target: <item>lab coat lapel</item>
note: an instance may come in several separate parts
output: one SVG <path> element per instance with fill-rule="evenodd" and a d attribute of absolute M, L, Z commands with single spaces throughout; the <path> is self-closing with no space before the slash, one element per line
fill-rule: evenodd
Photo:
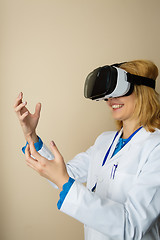
<path fill-rule="evenodd" d="M 115 141 L 114 141 L 109 153 L 108 157 L 107 158 L 106 163 L 110 161 L 112 158 L 113 153 L 118 142 L 120 137 L 121 137 L 123 129 L 121 129 L 116 138 Z"/>
<path fill-rule="evenodd" d="M 111 150 L 109 154 L 108 158 L 106 162 L 106 164 L 110 164 L 111 161 L 113 164 L 113 161 L 118 159 L 118 158 L 125 153 L 127 153 L 131 147 L 134 147 L 134 143 L 135 144 L 142 141 L 142 140 L 146 141 L 145 140 L 151 133 L 146 131 L 144 128 L 141 128 L 133 137 L 119 152 L 112 157 L 113 153 L 118 142 L 120 137 L 121 137 L 123 130 L 124 129 L 121 129 L 111 148 Z"/>

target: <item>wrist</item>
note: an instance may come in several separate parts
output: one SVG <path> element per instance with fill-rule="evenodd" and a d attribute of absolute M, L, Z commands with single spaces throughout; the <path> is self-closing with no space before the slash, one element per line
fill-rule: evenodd
<path fill-rule="evenodd" d="M 38 142 L 38 137 L 36 133 L 37 132 L 32 132 L 34 133 L 27 134 L 25 137 L 25 138 L 28 143 L 32 141 L 35 143 Z"/>
<path fill-rule="evenodd" d="M 60 191 L 62 191 L 63 187 L 63 185 L 69 181 L 69 175 L 67 174 L 62 180 L 61 178 L 61 182 L 58 184 L 57 185 Z"/>

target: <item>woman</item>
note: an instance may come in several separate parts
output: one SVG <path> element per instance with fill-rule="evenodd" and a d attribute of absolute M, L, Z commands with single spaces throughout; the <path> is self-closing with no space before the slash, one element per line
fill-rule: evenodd
<path fill-rule="evenodd" d="M 118 132 L 106 132 L 101 134 L 96 140 L 94 145 L 85 152 L 79 154 L 66 165 L 62 157 L 53 141 L 51 143 L 51 153 L 36 134 L 36 128 L 40 114 L 41 105 L 37 104 L 35 113 L 32 116 L 26 107 L 26 103 L 22 103 L 22 92 L 18 97 L 14 107 L 20 121 L 26 140 L 30 143 L 22 150 L 25 151 L 27 165 L 35 170 L 48 179 L 60 189 L 60 199 L 57 205 L 60 210 L 85 224 L 85 240 L 123 240 L 139 239 L 148 240 L 156 240 L 160 239 L 159 229 L 160 217 L 160 144 L 160 103 L 159 96 L 153 88 L 134 84 L 134 90 L 127 96 L 116 97 L 107 99 L 107 104 L 111 110 L 113 117 L 117 122 Z M 121 64 L 119 67 L 129 73 L 145 77 L 156 80 L 158 73 L 157 67 L 150 61 L 138 60 Z M 87 182 L 86 188 L 82 183 Z"/>

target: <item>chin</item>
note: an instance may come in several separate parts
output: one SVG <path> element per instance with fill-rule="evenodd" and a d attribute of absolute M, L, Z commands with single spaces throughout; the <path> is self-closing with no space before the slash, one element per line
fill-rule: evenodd
<path fill-rule="evenodd" d="M 119 116 L 115 114 L 112 114 L 112 116 L 114 120 L 123 121 L 125 119 L 121 116 Z"/>

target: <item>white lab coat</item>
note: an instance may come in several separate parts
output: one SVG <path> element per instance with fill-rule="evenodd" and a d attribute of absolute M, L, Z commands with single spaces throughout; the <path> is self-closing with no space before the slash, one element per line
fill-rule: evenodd
<path fill-rule="evenodd" d="M 102 168 L 102 163 L 107 150 L 111 144 L 116 132 L 105 132 L 98 137 L 94 145 L 85 152 L 79 154 L 67 164 L 67 169 L 69 174 L 75 181 L 69 191 L 64 201 L 60 210 L 65 213 L 84 223 L 85 231 L 85 240 L 141 240 L 159 240 L 160 236 L 159 231 L 160 215 L 160 132 L 158 129 L 153 133 L 147 132 L 143 127 L 117 154 L 111 157 L 121 134 L 121 131 L 116 138 L 113 144 L 105 165 Z M 54 159 L 51 153 L 44 144 L 40 153 L 49 159 Z M 111 176 L 112 169 L 114 164 L 118 164 L 115 174 L 114 179 Z M 90 191 L 97 182 L 97 185 L 95 192 Z M 87 182 L 86 188 L 82 183 Z"/>

